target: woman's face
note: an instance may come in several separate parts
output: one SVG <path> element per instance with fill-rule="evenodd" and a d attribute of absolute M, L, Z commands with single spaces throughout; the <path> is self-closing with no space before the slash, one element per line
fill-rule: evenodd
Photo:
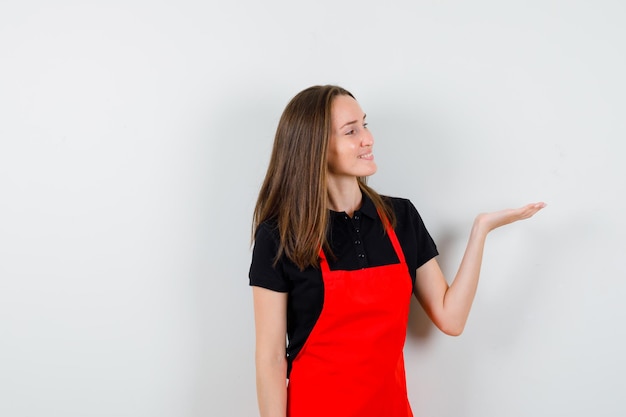
<path fill-rule="evenodd" d="M 365 121 L 366 116 L 356 100 L 347 95 L 339 95 L 334 98 L 331 105 L 331 131 L 327 159 L 330 176 L 335 178 L 346 177 L 364 177 L 374 174 L 377 169 L 372 151 L 374 141 Z"/>

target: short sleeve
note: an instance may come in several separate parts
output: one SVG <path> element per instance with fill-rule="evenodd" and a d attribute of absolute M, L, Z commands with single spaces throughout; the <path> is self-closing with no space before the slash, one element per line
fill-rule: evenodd
<path fill-rule="evenodd" d="M 280 261 L 274 267 L 274 261 L 278 251 L 279 244 L 279 239 L 277 229 L 268 223 L 263 223 L 258 228 L 256 233 L 252 256 L 252 260 L 249 272 L 249 282 L 251 286 L 257 286 L 280 292 L 287 292 L 289 289 L 288 281 L 282 270 Z"/>
<path fill-rule="evenodd" d="M 406 262 L 413 281 L 416 279 L 416 270 L 430 260 L 438 255 L 438 251 L 434 241 L 428 231 L 418 211 L 411 201 L 405 198 L 391 197 L 384 197 L 392 204 L 396 217 L 397 222 L 395 230 L 405 256 Z"/>
<path fill-rule="evenodd" d="M 438 251 L 435 243 L 431 236 L 427 230 L 421 217 L 414 205 L 409 200 L 405 200 L 408 202 L 408 208 L 410 221 L 417 246 L 417 256 L 416 269 L 438 255 Z"/>

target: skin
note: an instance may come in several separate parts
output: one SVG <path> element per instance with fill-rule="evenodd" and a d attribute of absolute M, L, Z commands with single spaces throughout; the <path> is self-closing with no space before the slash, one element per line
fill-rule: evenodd
<path fill-rule="evenodd" d="M 362 195 L 357 182 L 357 177 L 366 177 L 374 174 L 377 169 L 373 153 L 373 136 L 367 128 L 366 116 L 356 100 L 349 96 L 338 96 L 333 99 L 331 114 L 331 121 L 332 131 L 329 139 L 328 160 L 328 185 L 330 204 L 330 208 L 336 211 L 345 212 L 351 216 L 360 207 Z"/>
<path fill-rule="evenodd" d="M 451 284 L 445 278 L 436 259 L 432 259 L 417 269 L 415 291 L 416 297 L 434 324 L 446 334 L 456 336 L 461 334 L 465 326 L 477 288 L 485 243 L 488 233 L 497 228 L 517 221 L 529 218 L 545 207 L 545 203 L 531 203 L 519 208 L 479 214 L 474 220 L 465 252 L 457 272 Z M 356 100 L 348 96 L 338 96 L 333 100 L 331 112 L 332 131 L 329 144 L 328 157 L 329 176 L 328 181 L 330 208 L 340 212 L 344 211 L 351 216 L 361 207 L 362 197 L 356 177 L 373 175 L 376 171 L 372 150 L 374 142 L 365 122 L 365 115 Z M 258 400 L 261 417 L 285 417 L 287 396 L 285 379 L 286 371 L 285 346 L 287 295 L 258 287 L 253 287 L 256 334 L 256 363 Z"/>

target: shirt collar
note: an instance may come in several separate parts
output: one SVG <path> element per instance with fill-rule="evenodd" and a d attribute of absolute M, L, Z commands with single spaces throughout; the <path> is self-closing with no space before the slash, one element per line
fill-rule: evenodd
<path fill-rule="evenodd" d="M 373 219 L 377 219 L 379 217 L 378 214 L 376 207 L 372 200 L 365 194 L 363 192 L 363 203 L 361 208 L 359 211 L 363 214 Z"/>
<path fill-rule="evenodd" d="M 378 213 L 374 203 L 365 193 L 362 193 L 362 204 L 360 209 L 358 209 L 355 213 L 359 212 L 363 215 L 365 215 L 373 219 L 378 219 Z M 345 212 L 338 212 L 330 210 L 331 217 L 334 218 L 337 216 L 341 216 L 345 215 Z"/>

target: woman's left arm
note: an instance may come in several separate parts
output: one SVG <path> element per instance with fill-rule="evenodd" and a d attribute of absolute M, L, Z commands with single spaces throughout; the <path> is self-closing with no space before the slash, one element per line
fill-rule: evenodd
<path fill-rule="evenodd" d="M 490 213 L 484 213 L 477 216 L 474 222 L 466 249 L 457 273 L 452 283 L 448 284 L 436 260 L 432 259 L 417 269 L 415 291 L 417 297 L 427 314 L 438 328 L 447 334 L 456 336 L 461 334 L 465 326 L 477 288 L 485 243 L 488 233 L 497 228 L 517 221 L 529 218 L 545 207 L 545 203 L 533 203 L 517 209 L 508 209 Z"/>

